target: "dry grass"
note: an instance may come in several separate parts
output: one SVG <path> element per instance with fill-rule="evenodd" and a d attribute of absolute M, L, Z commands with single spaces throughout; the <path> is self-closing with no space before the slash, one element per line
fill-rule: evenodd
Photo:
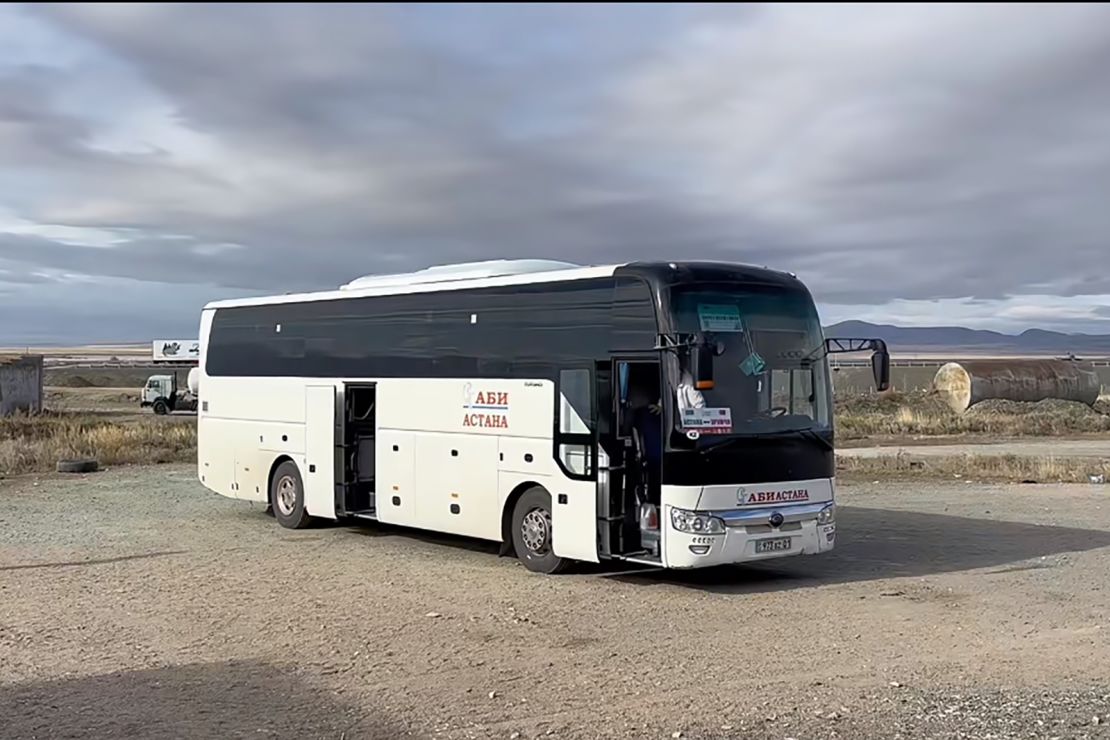
<path fill-rule="evenodd" d="M 1093 408 L 1074 402 L 1051 400 L 1033 404 L 1002 401 L 989 401 L 978 404 L 963 414 L 956 413 L 934 395 L 923 393 L 900 394 L 894 393 L 879 397 L 852 397 L 836 399 L 836 421 L 839 440 L 849 440 L 876 437 L 917 437 L 974 435 L 1001 438 L 1029 436 L 1060 436 L 1110 432 L 1110 403 L 1102 400 Z"/>
<path fill-rule="evenodd" d="M 193 461 L 196 453 L 196 423 L 180 423 L 163 419 L 142 419 L 115 421 L 92 415 L 47 412 L 36 416 L 18 416 L 0 419 L 0 473 L 8 475 L 52 470 L 59 459 L 78 457 L 94 457 L 102 465 L 141 464 Z"/>
<path fill-rule="evenodd" d="M 900 452 L 898 455 L 870 458 L 842 457 L 837 460 L 838 474 L 850 480 L 895 479 L 965 479 L 970 481 L 1056 483 L 1091 483 L 1091 476 L 1103 476 L 1103 480 L 1110 480 L 1110 459 L 1017 456 L 1013 455 L 995 456 L 968 455 L 962 456 L 917 458 Z"/>
<path fill-rule="evenodd" d="M 157 418 L 145 415 L 137 409 L 137 391 L 120 389 L 50 389 L 47 396 L 52 411 L 37 416 L 0 419 L 0 475 L 51 471 L 59 458 L 93 456 L 103 465 L 185 462 L 196 460 L 196 418 Z M 1110 399 L 1103 397 L 1095 409 L 1069 402 L 1049 401 L 1036 404 L 986 402 L 961 415 L 954 412 L 933 395 L 893 393 L 882 396 L 838 398 L 836 411 L 838 442 L 876 438 L 916 438 L 1063 436 L 1110 432 Z M 915 459 L 910 455 L 872 459 L 841 459 L 838 464 L 843 473 L 852 477 L 950 477 L 957 476 L 986 480 L 1086 481 L 1089 474 L 1110 474 L 1110 463 L 1093 459 L 1038 458 L 1007 456 Z"/>

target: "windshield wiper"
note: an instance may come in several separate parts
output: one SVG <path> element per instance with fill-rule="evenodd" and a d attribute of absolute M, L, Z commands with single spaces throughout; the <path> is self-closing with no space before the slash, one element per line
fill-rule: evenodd
<path fill-rule="evenodd" d="M 801 437 L 820 444 L 830 451 L 834 449 L 832 442 L 811 428 L 800 428 L 748 433 L 730 437 L 719 442 L 698 448 L 698 453 L 704 455 L 711 451 L 722 449 L 738 442 L 754 439 L 772 439 L 790 436 Z"/>
<path fill-rule="evenodd" d="M 817 442 L 829 450 L 833 450 L 834 446 L 831 441 L 811 428 L 802 428 L 798 429 L 790 429 L 769 434 L 782 436 L 789 434 L 794 434 Z"/>
<path fill-rule="evenodd" d="M 703 446 L 697 449 L 699 455 L 705 455 L 711 451 L 722 449 L 731 445 L 741 440 L 751 438 L 749 437 L 729 437 L 729 438 Z"/>

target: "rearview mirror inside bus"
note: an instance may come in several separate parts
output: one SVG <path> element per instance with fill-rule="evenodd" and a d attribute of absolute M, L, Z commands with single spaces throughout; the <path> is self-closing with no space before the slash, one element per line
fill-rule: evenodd
<path fill-rule="evenodd" d="M 714 387 L 713 368 L 714 345 L 704 342 L 700 342 L 695 347 L 692 353 L 692 371 L 695 388 L 699 390 L 709 390 Z"/>

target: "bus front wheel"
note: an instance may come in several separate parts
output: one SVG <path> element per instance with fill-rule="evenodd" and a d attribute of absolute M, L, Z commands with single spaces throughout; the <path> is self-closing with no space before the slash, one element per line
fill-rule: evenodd
<path fill-rule="evenodd" d="M 555 555 L 552 548 L 552 534 L 551 497 L 547 491 L 539 487 L 534 487 L 525 492 L 517 501 L 512 516 L 512 536 L 514 549 L 519 560 L 530 571 L 547 574 L 555 574 L 567 568 L 568 561 Z"/>
<path fill-rule="evenodd" d="M 292 529 L 300 529 L 309 525 L 311 518 L 305 508 L 303 483 L 297 465 L 291 461 L 284 461 L 275 471 L 271 482 L 270 501 L 275 518 L 281 526 Z"/>

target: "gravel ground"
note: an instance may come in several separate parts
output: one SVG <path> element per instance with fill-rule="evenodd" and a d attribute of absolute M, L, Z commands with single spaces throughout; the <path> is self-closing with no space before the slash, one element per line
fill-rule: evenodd
<path fill-rule="evenodd" d="M 1110 738 L 1110 488 L 1094 486 L 1001 486 L 937 484 L 843 486 L 837 551 L 770 565 L 680 574 L 592 567 L 561 577 L 534 576 L 487 545 L 375 526 L 333 526 L 298 532 L 283 531 L 257 507 L 217 497 L 196 485 L 190 467 L 125 468 L 85 477 L 0 480 L 0 737 L 34 737 L 627 738 Z"/>

